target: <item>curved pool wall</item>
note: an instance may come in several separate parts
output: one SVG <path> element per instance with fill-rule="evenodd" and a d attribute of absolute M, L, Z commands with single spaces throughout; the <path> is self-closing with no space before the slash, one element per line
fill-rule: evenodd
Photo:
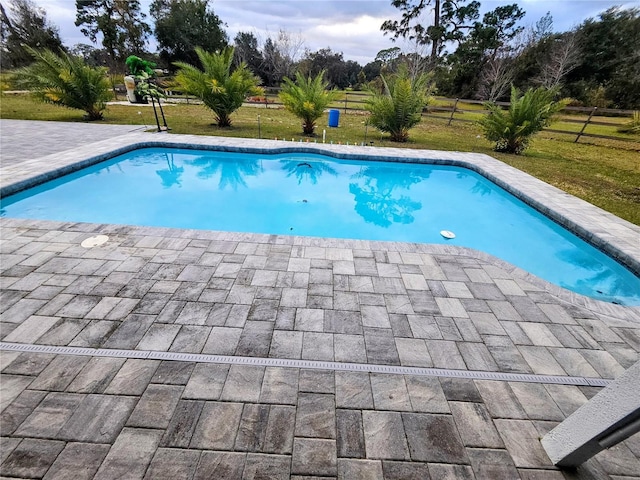
<path fill-rule="evenodd" d="M 120 137 L 118 141 L 119 147 L 115 148 L 112 139 L 64 152 L 26 161 L 15 167 L 3 168 L 3 175 L 0 179 L 0 196 L 10 195 L 53 179 L 139 148 L 164 148 L 199 149 L 232 152 L 267 154 L 305 153 L 325 155 L 339 159 L 356 160 L 366 157 L 370 161 L 380 161 L 422 163 L 463 167 L 478 173 L 550 218 L 568 230 L 614 259 L 636 275 L 640 277 L 640 228 L 605 211 L 484 154 L 403 149 L 295 143 L 279 141 L 174 135 L 160 139 L 158 134 L 136 133 Z M 585 306 L 602 313 L 616 316 L 618 306 L 596 300 L 559 287 L 520 270 L 519 275 L 543 287 L 551 293 L 569 302 Z M 452 249 L 469 250 L 463 247 L 447 247 Z M 640 311 L 639 307 L 630 307 L 635 311 Z M 491 257 L 481 252 L 480 257 Z M 514 266 L 513 271 L 518 272 L 518 268 Z"/>

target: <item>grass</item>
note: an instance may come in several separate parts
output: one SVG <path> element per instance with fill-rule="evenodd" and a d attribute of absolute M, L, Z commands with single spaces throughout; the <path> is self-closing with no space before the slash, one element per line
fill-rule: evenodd
<path fill-rule="evenodd" d="M 544 131 L 535 137 L 529 149 L 519 156 L 493 152 L 491 144 L 482 137 L 479 128 L 473 123 L 457 123 L 447 126 L 448 116 L 442 119 L 425 118 L 410 134 L 410 141 L 404 144 L 393 143 L 372 128 L 367 129 L 366 143 L 373 142 L 375 146 L 413 148 L 485 153 L 640 226 L 640 138 L 636 143 L 583 137 L 578 144 L 573 142 L 575 136 Z M 213 114 L 202 105 L 166 105 L 164 111 L 173 133 L 258 138 L 258 114 L 260 118 L 260 133 L 262 138 L 274 138 L 307 142 L 322 141 L 322 130 L 326 130 L 326 142 L 349 144 L 365 142 L 365 114 L 356 112 L 340 113 L 340 128 L 327 128 L 327 115 L 318 121 L 315 138 L 302 136 L 301 121 L 282 109 L 258 107 L 243 107 L 232 116 L 233 128 L 221 129 L 213 125 Z M 0 99 L 0 118 L 82 122 L 82 112 L 36 103 L 27 96 L 1 94 Z M 108 105 L 104 120 L 96 123 L 145 125 L 155 129 L 155 120 L 150 106 Z"/>

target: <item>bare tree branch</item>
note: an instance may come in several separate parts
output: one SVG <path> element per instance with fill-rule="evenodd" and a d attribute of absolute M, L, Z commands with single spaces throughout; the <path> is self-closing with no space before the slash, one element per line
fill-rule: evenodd
<path fill-rule="evenodd" d="M 577 42 L 575 32 L 570 32 L 555 40 L 548 57 L 541 65 L 541 70 L 540 74 L 536 79 L 536 83 L 548 88 L 555 88 L 561 85 L 563 78 L 577 66 L 579 60 L 580 48 Z"/>
<path fill-rule="evenodd" d="M 513 62 L 513 58 L 506 55 L 499 55 L 487 61 L 480 75 L 477 97 L 483 100 L 494 102 L 496 101 L 507 92 L 514 78 L 514 72 L 512 66 Z"/>

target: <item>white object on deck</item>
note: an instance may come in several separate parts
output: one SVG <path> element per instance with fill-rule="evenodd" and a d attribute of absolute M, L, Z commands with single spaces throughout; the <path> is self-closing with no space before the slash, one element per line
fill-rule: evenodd
<path fill-rule="evenodd" d="M 90 248 L 102 245 L 108 241 L 108 236 L 104 235 L 99 235 L 91 237 L 90 237 L 81 242 L 81 246 L 85 248 Z"/>

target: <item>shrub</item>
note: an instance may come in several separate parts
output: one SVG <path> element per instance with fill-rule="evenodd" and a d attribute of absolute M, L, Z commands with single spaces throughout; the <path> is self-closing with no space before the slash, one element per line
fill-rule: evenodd
<path fill-rule="evenodd" d="M 73 56 L 63 52 L 57 54 L 49 50 L 38 51 L 26 47 L 35 60 L 33 64 L 16 71 L 16 80 L 21 87 L 31 90 L 34 97 L 43 102 L 85 111 L 87 120 L 102 120 L 106 103 L 111 97 L 110 87 L 105 68 L 100 67 L 96 68 L 87 66 L 82 58 Z"/>
<path fill-rule="evenodd" d="M 371 114 L 369 123 L 382 132 L 389 133 L 392 141 L 401 142 L 407 141 L 409 130 L 420 122 L 422 109 L 427 105 L 431 90 L 429 75 L 423 74 L 411 79 L 406 68 L 401 67 L 398 72 L 387 79 L 380 75 L 383 86 L 381 92 L 372 91 L 372 96 L 367 100 L 366 108 Z"/>
<path fill-rule="evenodd" d="M 518 89 L 512 86 L 509 110 L 505 111 L 493 103 L 485 103 L 485 107 L 490 111 L 478 122 L 484 132 L 484 136 L 490 141 L 496 142 L 494 150 L 507 153 L 520 154 L 526 149 L 529 143 L 531 136 L 552 123 L 554 115 L 569 103 L 568 99 L 553 101 L 557 91 L 544 88 L 530 89 L 521 96 Z"/>
<path fill-rule="evenodd" d="M 219 127 L 231 127 L 230 115 L 240 107 L 248 95 L 262 95 L 262 89 L 258 87 L 259 79 L 248 68 L 243 61 L 233 72 L 231 68 L 233 59 L 233 47 L 227 47 L 221 52 L 209 53 L 198 47 L 195 51 L 202 65 L 203 70 L 184 62 L 174 62 L 179 69 L 174 80 L 181 91 L 199 98 L 209 108 L 213 111 Z"/>
<path fill-rule="evenodd" d="M 634 111 L 631 121 L 618 128 L 618 132 L 625 133 L 640 134 L 640 111 Z"/>
<path fill-rule="evenodd" d="M 302 120 L 303 134 L 313 136 L 316 124 L 316 120 L 322 116 L 324 110 L 333 101 L 338 97 L 336 92 L 327 90 L 328 84 L 324 79 L 324 71 L 321 71 L 316 77 L 305 77 L 299 72 L 296 73 L 296 78 L 295 82 L 288 78 L 284 78 L 279 97 L 286 109 Z"/>

